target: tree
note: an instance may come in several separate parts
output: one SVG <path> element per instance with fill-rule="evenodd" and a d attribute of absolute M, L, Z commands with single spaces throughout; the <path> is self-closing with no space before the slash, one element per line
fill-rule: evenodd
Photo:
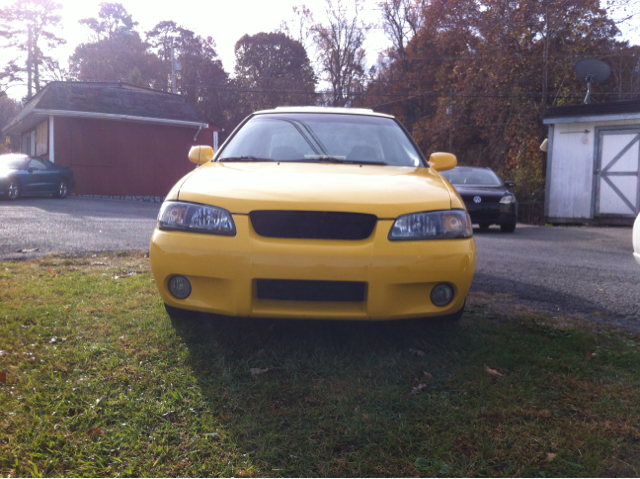
<path fill-rule="evenodd" d="M 171 46 L 173 42 L 175 59 L 179 61 L 181 68 L 177 75 L 177 91 L 191 104 L 195 107 L 208 119 L 227 130 L 232 126 L 230 119 L 233 115 L 230 110 L 234 106 L 229 97 L 228 75 L 225 71 L 215 49 L 215 43 L 211 37 L 203 38 L 192 31 L 179 26 L 173 21 L 164 21 L 159 23 L 147 33 L 147 39 L 156 56 L 161 61 L 160 80 L 156 87 L 170 92 L 171 54 Z"/>
<path fill-rule="evenodd" d="M 0 95 L 0 131 L 10 123 L 17 115 L 21 109 L 20 103 L 10 98 L 3 92 Z M 3 138 L 4 141 L 0 142 L 0 154 L 19 150 L 20 146 L 20 138 L 19 137 Z"/>
<path fill-rule="evenodd" d="M 34 88 L 37 93 L 41 87 L 41 67 L 47 63 L 53 61 L 51 57 L 46 54 L 45 48 L 51 49 L 67 41 L 53 33 L 60 23 L 61 17 L 58 13 L 62 5 L 51 0 L 18 0 L 12 5 L 0 10 L 0 18 L 7 22 L 7 28 L 0 35 L 8 39 L 5 47 L 17 48 L 26 58 L 22 59 L 25 67 L 17 67 L 19 60 L 15 60 L 3 74 L 15 80 L 17 71 L 27 72 L 27 98 L 32 98 Z"/>
<path fill-rule="evenodd" d="M 251 36 L 245 35 L 235 44 L 236 64 L 233 85 L 240 90 L 239 95 L 244 115 L 257 110 L 272 108 L 279 105 L 306 105 L 315 103 L 315 94 L 316 78 L 304 46 L 298 41 L 294 40 L 283 33 L 262 33 Z"/>
<path fill-rule="evenodd" d="M 584 56 L 608 60 L 614 72 L 611 82 L 594 87 L 594 94 L 605 100 L 637 93 L 638 73 L 634 68 L 639 58 L 637 49 L 615 40 L 618 30 L 606 11 L 590 0 L 549 0 L 518 2 L 511 0 L 433 0 L 423 11 L 422 28 L 408 41 L 403 55 L 396 44 L 379 67 L 378 77 L 369 86 L 366 104 L 395 114 L 411 128 L 414 137 L 424 151 L 452 150 L 462 164 L 491 166 L 507 178 L 517 180 L 521 200 L 540 201 L 544 196 L 545 156 L 537 149 L 547 132 L 541 121 L 547 107 L 554 104 L 577 103 L 584 97 L 585 84 L 572 73 L 575 62 Z"/>
<path fill-rule="evenodd" d="M 336 106 L 350 105 L 357 94 L 364 90 L 364 83 L 366 78 L 364 41 L 370 26 L 359 19 L 359 11 L 362 7 L 363 0 L 353 0 L 353 14 L 349 15 L 348 10 L 342 0 L 325 0 L 324 21 L 316 23 L 310 11 L 304 8 L 294 11 L 300 18 L 300 25 L 311 24 L 312 37 L 316 50 L 319 77 L 330 84 L 330 92 L 326 101 L 331 105 Z"/>
<path fill-rule="evenodd" d="M 423 13 L 424 9 L 428 6 L 428 0 L 382 0 L 378 5 L 382 13 L 382 24 L 385 32 L 391 41 L 393 46 L 391 51 L 398 55 L 400 59 L 406 59 L 406 46 L 410 40 L 414 37 L 423 26 L 422 22 L 424 18 Z M 401 65 L 406 69 L 405 62 Z"/>
<path fill-rule="evenodd" d="M 121 4 L 113 3 L 101 3 L 98 18 L 91 18 L 80 20 L 81 24 L 88 26 L 92 32 L 92 41 L 78 45 L 69 60 L 69 73 L 71 77 L 80 80 L 125 81 L 145 86 L 152 86 L 159 82 L 161 73 L 161 61 L 149 49 L 149 45 L 142 41 L 140 34 L 135 30 L 136 24 Z"/>

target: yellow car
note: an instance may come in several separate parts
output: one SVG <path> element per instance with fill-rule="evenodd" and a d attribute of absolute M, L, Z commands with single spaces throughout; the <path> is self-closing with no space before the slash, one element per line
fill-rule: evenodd
<path fill-rule="evenodd" d="M 171 317 L 184 317 L 189 310 L 241 317 L 355 320 L 382 320 L 444 316 L 455 320 L 461 316 L 475 270 L 476 255 L 470 219 L 456 190 L 438 172 L 455 167 L 456 157 L 447 153 L 433 153 L 428 162 L 406 131 L 394 117 L 362 109 L 299 107 L 256 112 L 243 121 L 215 155 L 210 147 L 192 147 L 188 158 L 201 165 L 172 188 L 161 208 L 150 246 L 151 266 L 156 285 Z"/>

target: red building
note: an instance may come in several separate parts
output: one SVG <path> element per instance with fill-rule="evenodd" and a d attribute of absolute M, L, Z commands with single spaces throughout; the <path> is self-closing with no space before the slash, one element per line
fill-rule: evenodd
<path fill-rule="evenodd" d="M 191 106 L 181 96 L 119 82 L 51 82 L 30 100 L 12 123 L 3 130 L 4 135 L 21 135 L 22 153 L 38 157 L 44 157 L 59 165 L 72 167 L 76 181 L 75 194 L 118 196 L 165 196 L 178 179 L 195 168 L 187 156 L 191 145 L 217 146 L 217 133 L 221 128 L 210 124 Z"/>

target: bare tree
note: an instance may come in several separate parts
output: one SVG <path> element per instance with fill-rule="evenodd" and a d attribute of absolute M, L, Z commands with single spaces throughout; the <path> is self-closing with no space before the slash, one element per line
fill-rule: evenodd
<path fill-rule="evenodd" d="M 365 52 L 363 48 L 363 44 L 370 25 L 364 23 L 359 17 L 359 12 L 362 7 L 362 0 L 354 0 L 352 9 L 348 8 L 342 0 L 326 0 L 324 11 L 325 17 L 324 21 L 313 23 L 310 29 L 313 41 L 316 48 L 317 66 L 319 77 L 330 84 L 330 93 L 327 102 L 334 106 L 350 105 L 356 92 L 363 89 L 363 83 L 366 77 L 365 66 Z M 301 18 L 301 25 L 306 20 L 314 19 L 308 9 L 302 8 L 296 12 Z"/>
<path fill-rule="evenodd" d="M 385 32 L 392 43 L 395 51 L 402 58 L 406 57 L 405 47 L 423 26 L 423 10 L 429 6 L 429 0 L 383 0 L 377 4 L 382 12 L 382 24 Z"/>

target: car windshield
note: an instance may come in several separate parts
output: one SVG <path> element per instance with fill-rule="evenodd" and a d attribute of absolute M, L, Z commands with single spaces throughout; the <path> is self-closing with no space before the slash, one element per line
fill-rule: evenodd
<path fill-rule="evenodd" d="M 502 186 L 503 184 L 499 177 L 490 169 L 478 168 L 455 168 L 451 170 L 442 172 L 440 173 L 453 185 L 493 186 Z"/>
<path fill-rule="evenodd" d="M 280 114 L 272 114 L 258 115 L 250 119 L 229 142 L 219 156 L 217 161 L 256 161 L 349 163 L 416 167 L 424 165 L 419 153 L 402 128 L 392 119 L 388 118 L 362 115 L 321 113 Z"/>
<path fill-rule="evenodd" d="M 24 164 L 27 157 L 26 156 L 10 154 L 11 155 L 0 155 L 0 169 L 17 169 L 21 168 Z"/>

